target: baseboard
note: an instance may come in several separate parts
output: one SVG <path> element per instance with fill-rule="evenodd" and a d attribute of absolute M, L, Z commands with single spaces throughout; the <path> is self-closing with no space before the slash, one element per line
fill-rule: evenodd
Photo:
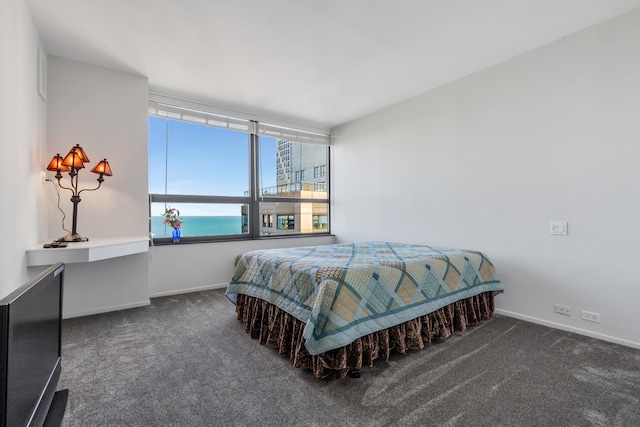
<path fill-rule="evenodd" d="M 640 349 L 640 343 L 619 338 L 582 329 L 569 326 L 562 324 L 549 321 L 504 310 L 495 308 L 495 313 L 509 317 L 515 318 L 542 325 L 561 330 L 578 334 L 629 347 L 637 349 Z"/>
<path fill-rule="evenodd" d="M 70 319 L 70 318 L 86 316 L 97 314 L 128 309 L 146 306 L 150 305 L 150 300 L 149 299 L 138 302 L 99 308 L 81 311 L 68 313 L 63 313 L 63 319 Z"/>
<path fill-rule="evenodd" d="M 208 285 L 197 287 L 160 292 L 150 294 L 150 298 L 155 298 L 176 295 L 195 292 L 210 290 L 215 289 L 222 289 L 227 287 L 229 285 L 226 283 L 222 284 Z"/>
<path fill-rule="evenodd" d="M 63 319 L 86 316 L 97 314 L 134 308 L 151 305 L 151 303 L 149 299 L 140 302 L 100 308 L 68 313 L 63 313 Z M 226 288 L 229 285 L 226 283 L 220 284 L 208 285 L 197 287 L 154 293 L 149 295 L 149 298 L 155 298 L 201 291 Z"/>

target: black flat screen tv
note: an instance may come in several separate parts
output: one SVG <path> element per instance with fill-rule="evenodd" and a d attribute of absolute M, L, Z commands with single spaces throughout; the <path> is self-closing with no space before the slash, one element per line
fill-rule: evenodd
<path fill-rule="evenodd" d="M 61 422 L 60 405 L 63 416 L 66 405 L 66 392 L 55 394 L 61 371 L 61 341 L 64 264 L 58 263 L 48 268 L 32 281 L 17 289 L 0 301 L 0 426 L 22 427 L 27 426 L 57 425 Z M 51 410 L 57 407 L 57 416 L 51 416 Z"/>

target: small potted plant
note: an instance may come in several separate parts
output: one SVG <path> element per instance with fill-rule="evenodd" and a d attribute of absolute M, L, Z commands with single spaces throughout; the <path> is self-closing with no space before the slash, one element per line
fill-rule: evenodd
<path fill-rule="evenodd" d="M 163 215 L 164 217 L 163 223 L 167 226 L 172 227 L 172 237 L 173 243 L 177 243 L 180 241 L 182 220 L 180 217 L 180 211 L 173 208 L 167 207 Z"/>

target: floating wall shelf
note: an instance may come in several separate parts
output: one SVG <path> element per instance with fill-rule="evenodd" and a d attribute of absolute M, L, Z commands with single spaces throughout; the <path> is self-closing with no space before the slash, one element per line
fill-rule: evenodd
<path fill-rule="evenodd" d="M 66 248 L 43 248 L 42 244 L 36 248 L 27 249 L 27 266 L 35 266 L 50 265 L 57 262 L 72 263 L 80 263 L 91 262 L 135 254 L 140 253 L 148 252 L 149 248 L 149 241 L 148 237 L 116 237 L 112 238 L 92 238 L 88 241 L 84 242 L 70 242 Z"/>

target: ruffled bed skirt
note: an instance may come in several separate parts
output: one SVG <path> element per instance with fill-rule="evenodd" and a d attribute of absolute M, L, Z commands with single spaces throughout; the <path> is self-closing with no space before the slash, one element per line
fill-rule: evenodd
<path fill-rule="evenodd" d="M 420 350 L 435 340 L 446 339 L 456 331 L 464 331 L 468 326 L 478 324 L 494 315 L 494 292 L 487 292 L 451 304 L 428 314 L 393 327 L 362 337 L 343 347 L 314 356 L 310 355 L 305 346 L 302 334 L 305 324 L 291 315 L 266 301 L 241 294 L 237 297 L 236 312 L 251 337 L 258 340 L 262 344 L 275 349 L 282 355 L 289 357 L 296 368 L 311 369 L 317 379 L 321 379 L 326 377 L 343 378 L 353 369 L 373 366 L 373 361 L 378 358 L 388 360 L 392 351 L 403 354 L 408 350 Z"/>

